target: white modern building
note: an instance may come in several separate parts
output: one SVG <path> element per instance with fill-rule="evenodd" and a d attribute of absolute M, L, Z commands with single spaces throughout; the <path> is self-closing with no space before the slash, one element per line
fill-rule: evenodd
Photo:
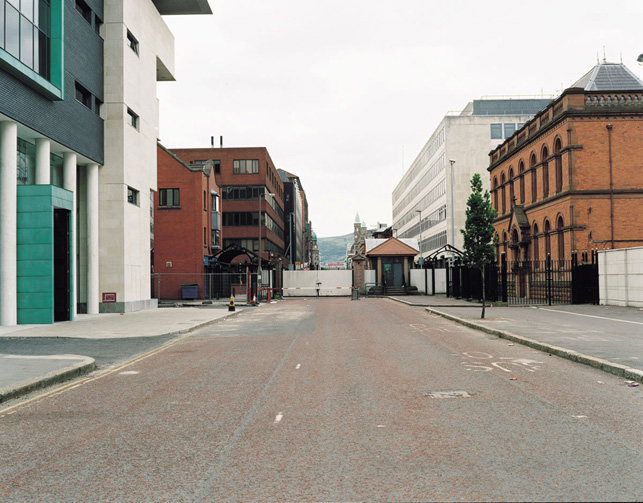
<path fill-rule="evenodd" d="M 489 190 L 490 184 L 487 170 L 489 152 L 520 128 L 528 120 L 549 103 L 551 99 L 518 97 L 514 98 L 484 98 L 471 102 L 460 112 L 451 112 L 444 117 L 402 178 L 392 193 L 393 223 L 394 235 L 401 239 L 414 238 L 420 243 L 421 254 L 424 258 L 447 244 L 462 250 L 463 240 L 460 229 L 464 228 L 466 205 L 471 190 L 470 181 L 475 172 L 481 175 L 484 188 Z"/>
<path fill-rule="evenodd" d="M 212 14 L 207 0 L 69 0 L 40 3 L 36 0 L 0 1 L 0 103 L 0 325 L 48 323 L 75 319 L 77 313 L 124 312 L 154 307 L 150 285 L 153 236 L 151 194 L 156 188 L 156 150 L 159 120 L 156 82 L 174 80 L 174 38 L 161 16 L 176 14 Z"/>

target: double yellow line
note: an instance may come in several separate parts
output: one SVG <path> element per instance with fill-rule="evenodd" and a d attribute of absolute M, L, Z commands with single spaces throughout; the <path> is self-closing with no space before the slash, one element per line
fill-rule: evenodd
<path fill-rule="evenodd" d="M 140 355 L 129 361 L 116 367 L 105 369 L 96 373 L 92 376 L 84 377 L 41 394 L 6 408 L 0 410 L 0 419 L 11 415 L 22 409 L 30 407 L 50 398 L 57 396 L 90 383 L 106 377 L 164 351 L 180 342 L 190 334 L 184 334 L 173 340 L 168 342 L 157 348 Z"/>

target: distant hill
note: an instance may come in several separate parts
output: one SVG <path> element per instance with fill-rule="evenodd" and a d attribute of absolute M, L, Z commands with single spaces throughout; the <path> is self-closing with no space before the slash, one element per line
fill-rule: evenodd
<path fill-rule="evenodd" d="M 322 265 L 329 263 L 345 262 L 347 245 L 353 243 L 353 234 L 351 233 L 341 236 L 320 238 L 318 237 L 317 241 L 320 254 L 320 261 Z"/>

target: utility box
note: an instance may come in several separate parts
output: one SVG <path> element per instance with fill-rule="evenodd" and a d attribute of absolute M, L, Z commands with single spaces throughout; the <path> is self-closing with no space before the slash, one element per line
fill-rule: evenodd
<path fill-rule="evenodd" d="M 193 300 L 197 299 L 199 294 L 198 291 L 199 289 L 198 284 L 181 284 L 182 298 L 184 300 Z"/>

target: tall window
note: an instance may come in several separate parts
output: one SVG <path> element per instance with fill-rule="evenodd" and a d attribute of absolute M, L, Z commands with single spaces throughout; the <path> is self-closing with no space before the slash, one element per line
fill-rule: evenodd
<path fill-rule="evenodd" d="M 498 198 L 498 181 L 497 177 L 494 177 L 493 187 L 494 197 L 494 208 L 497 212 L 499 211 Z"/>
<path fill-rule="evenodd" d="M 565 258 L 564 231 L 564 224 L 562 216 L 560 216 L 557 221 L 556 232 L 557 230 L 558 248 L 558 260 L 564 260 Z"/>
<path fill-rule="evenodd" d="M 159 207 L 180 207 L 180 190 L 177 188 L 167 188 L 165 189 L 159 189 Z"/>
<path fill-rule="evenodd" d="M 539 245 L 538 230 L 539 232 L 538 225 L 534 222 L 533 231 L 532 243 L 533 253 L 533 260 L 538 262 L 539 258 Z"/>
<path fill-rule="evenodd" d="M 543 147 L 542 162 L 543 186 L 543 199 L 549 196 L 549 175 L 547 157 L 548 159 L 548 151 L 547 147 Z"/>
<path fill-rule="evenodd" d="M 502 214 L 506 214 L 506 193 L 505 189 L 506 183 L 505 175 L 503 172 L 501 175 L 501 196 Z"/>
<path fill-rule="evenodd" d="M 557 139 L 554 145 L 555 165 L 555 177 L 556 191 L 557 193 L 562 191 L 562 187 L 563 169 L 562 164 L 561 143 L 560 139 Z"/>
<path fill-rule="evenodd" d="M 515 200 L 514 179 L 514 172 L 513 168 L 510 168 L 509 173 L 509 186 L 510 198 L 510 202 L 509 206 L 511 210 L 515 204 Z"/>
<path fill-rule="evenodd" d="M 537 188 L 538 184 L 537 181 L 536 158 L 535 154 L 532 154 L 530 158 L 531 183 L 531 189 L 532 203 L 537 201 L 538 194 L 537 193 Z"/>
<path fill-rule="evenodd" d="M 519 177 L 520 203 L 523 204 L 525 203 L 525 190 L 524 169 L 524 164 L 522 160 L 521 160 L 519 164 Z"/>
<path fill-rule="evenodd" d="M 0 47 L 34 71 L 46 79 L 50 79 L 50 69 L 51 58 L 50 54 L 51 38 L 51 9 L 49 0 L 0 0 Z"/>

